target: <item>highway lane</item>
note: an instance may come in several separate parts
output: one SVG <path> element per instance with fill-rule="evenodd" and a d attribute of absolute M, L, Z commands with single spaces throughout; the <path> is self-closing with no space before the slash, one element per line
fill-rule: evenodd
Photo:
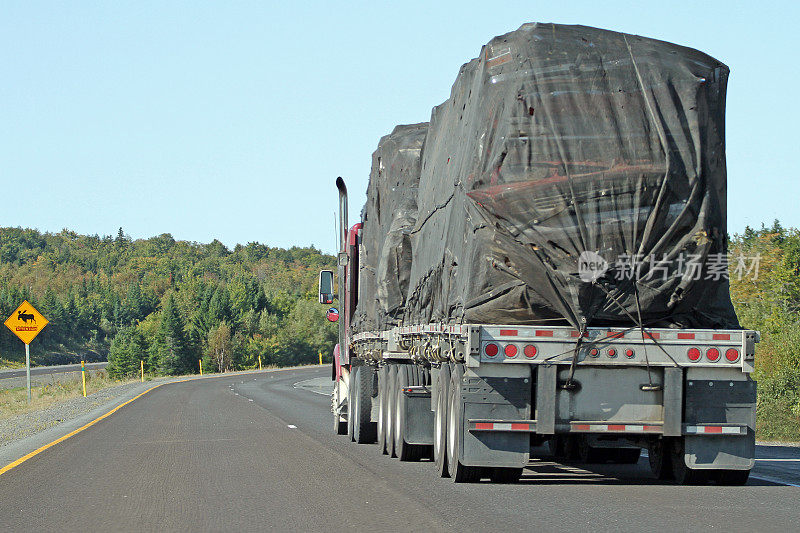
<path fill-rule="evenodd" d="M 800 488 L 755 479 L 744 487 L 680 487 L 652 481 L 645 464 L 591 468 L 553 463 L 544 457 L 533 460 L 519 485 L 459 485 L 436 477 L 430 462 L 403 463 L 380 454 L 375 445 L 358 445 L 332 433 L 328 397 L 294 385 L 299 382 L 329 375 L 324 367 L 182 382 L 159 387 L 104 420 L 0 476 L 0 517 L 9 530 L 209 530 L 394 531 L 402 529 L 466 531 L 491 530 L 662 530 L 666 529 L 793 530 L 800 516 Z"/>

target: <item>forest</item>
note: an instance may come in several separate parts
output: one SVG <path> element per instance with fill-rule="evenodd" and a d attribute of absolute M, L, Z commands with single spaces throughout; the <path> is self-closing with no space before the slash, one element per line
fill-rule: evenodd
<path fill-rule="evenodd" d="M 263 365 L 282 366 L 316 362 L 320 350 L 328 362 L 336 339 L 336 326 L 327 322 L 316 295 L 318 270 L 335 266 L 335 258 L 312 248 L 274 248 L 254 242 L 229 249 L 217 240 L 207 244 L 175 240 L 170 234 L 134 241 L 120 228 L 116 236 L 83 236 L 67 230 L 54 234 L 19 228 L 0 228 L 0 313 L 5 318 L 26 298 L 51 322 L 31 344 L 31 356 L 37 365 L 108 359 L 112 378 L 136 374 L 142 359 L 149 374 L 197 373 L 201 358 L 206 372 L 256 368 L 260 355 Z M 731 296 L 742 327 L 761 331 L 762 342 L 757 346 L 755 379 L 759 382 L 759 436 L 768 438 L 800 440 L 800 232 L 775 222 L 770 227 L 750 228 L 729 238 Z M 0 365 L 24 361 L 23 344 L 5 327 L 0 334 Z"/>
<path fill-rule="evenodd" d="M 734 235 L 729 244 L 730 258 L 729 267 L 732 299 L 741 326 L 761 332 L 761 341 L 756 348 L 755 372 L 753 376 L 758 382 L 757 435 L 763 439 L 800 441 L 800 232 L 796 229 L 783 227 L 776 220 L 771 227 L 763 227 L 758 230 L 747 228 L 742 235 Z"/>
<path fill-rule="evenodd" d="M 116 236 L 86 236 L 67 230 L 54 234 L 19 228 L 0 228 L 0 313 L 4 319 L 26 299 L 50 321 L 30 346 L 34 364 L 60 364 L 79 361 L 109 360 L 109 374 L 120 377 L 137 373 L 142 359 L 149 374 L 181 374 L 198 372 L 201 358 L 206 372 L 256 368 L 260 355 L 263 365 L 282 366 L 316 362 L 321 350 L 328 361 L 336 339 L 336 326 L 327 322 L 316 295 L 318 270 L 334 266 L 335 259 L 313 248 L 274 248 L 258 243 L 236 245 L 232 251 L 216 240 L 208 244 L 176 240 L 169 234 L 134 241 L 120 228 Z M 5 326 L 0 334 L 0 366 L 24 361 L 24 346 Z"/>

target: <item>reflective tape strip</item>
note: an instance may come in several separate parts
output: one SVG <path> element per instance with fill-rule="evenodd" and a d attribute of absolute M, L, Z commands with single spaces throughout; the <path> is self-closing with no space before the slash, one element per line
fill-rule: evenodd
<path fill-rule="evenodd" d="M 485 431 L 508 431 L 513 432 L 517 431 L 524 432 L 534 432 L 536 428 L 535 423 L 525 422 L 474 422 L 470 421 L 470 430 Z"/>
<path fill-rule="evenodd" d="M 602 432 L 625 433 L 658 433 L 662 432 L 662 426 L 658 425 L 630 424 L 587 424 L 573 423 L 571 427 L 571 431 L 578 432 Z"/>
<path fill-rule="evenodd" d="M 690 434 L 734 434 L 738 435 L 746 433 L 746 427 L 742 426 L 685 426 L 685 433 Z"/>

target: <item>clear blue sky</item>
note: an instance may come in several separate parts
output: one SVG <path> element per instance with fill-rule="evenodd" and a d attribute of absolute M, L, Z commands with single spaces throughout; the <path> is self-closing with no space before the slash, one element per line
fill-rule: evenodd
<path fill-rule="evenodd" d="M 531 21 L 585 24 L 667 40 L 700 49 L 731 67 L 727 111 L 729 230 L 733 233 L 778 218 L 787 226 L 800 227 L 800 193 L 797 164 L 800 148 L 798 3 L 553 1 L 493 2 L 252 2 L 102 1 L 43 2 L 3 0 L 0 4 L 0 178 L 3 194 L 0 225 L 30 227 L 56 232 L 64 228 L 90 234 L 115 234 L 119 226 L 136 239 L 170 232 L 175 238 L 203 242 L 217 238 L 229 246 L 256 240 L 273 246 L 310 245 L 334 251 L 335 176 L 345 176 L 351 192 L 351 222 L 357 218 L 364 200 L 371 155 L 379 139 L 397 124 L 428 121 L 431 108 L 446 99 L 461 64 L 474 57 L 489 39 Z"/>

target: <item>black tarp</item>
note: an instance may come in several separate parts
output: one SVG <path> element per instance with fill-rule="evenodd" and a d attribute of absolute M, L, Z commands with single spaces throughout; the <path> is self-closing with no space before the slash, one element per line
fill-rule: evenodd
<path fill-rule="evenodd" d="M 643 323 L 655 326 L 738 327 L 722 266 L 726 247 L 726 185 L 724 113 L 728 67 L 703 53 L 666 42 L 588 27 L 528 23 L 516 31 L 497 37 L 482 48 L 480 56 L 461 67 L 449 99 L 434 109 L 424 146 L 417 207 L 413 217 L 402 217 L 403 255 L 412 257 L 407 297 L 396 295 L 386 309 L 402 310 L 404 323 L 455 322 L 506 324 L 559 323 L 581 326 L 633 324 L 641 312 Z M 371 231 L 385 232 L 386 222 L 371 230 L 375 206 L 387 211 L 373 167 L 364 218 L 365 251 L 372 254 L 375 237 L 366 238 Z M 601 277 L 588 280 L 578 261 L 600 257 L 609 267 Z M 396 261 L 397 248 L 383 246 L 375 263 Z M 403 291 L 389 270 L 385 282 Z"/>
<path fill-rule="evenodd" d="M 420 160 L 422 147 L 429 123 L 396 126 L 392 133 L 383 137 L 372 157 L 372 165 L 367 193 L 367 201 L 362 211 L 363 230 L 359 258 L 359 297 L 354 318 L 354 328 L 359 331 L 381 329 L 397 324 L 403 313 L 407 294 L 412 259 L 409 233 L 416 223 L 418 185 L 420 176 Z"/>

